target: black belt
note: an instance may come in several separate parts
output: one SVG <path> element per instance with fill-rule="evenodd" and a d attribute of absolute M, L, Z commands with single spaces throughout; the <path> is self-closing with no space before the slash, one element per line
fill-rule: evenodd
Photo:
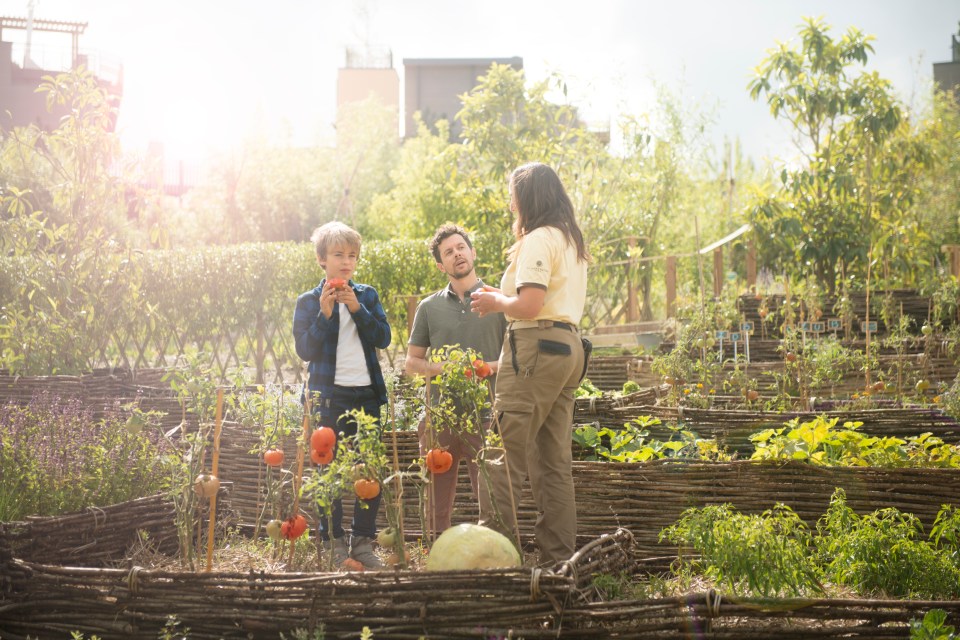
<path fill-rule="evenodd" d="M 557 327 L 561 328 L 566 329 L 572 332 L 575 332 L 575 326 L 569 323 L 553 321 L 553 327 Z"/>

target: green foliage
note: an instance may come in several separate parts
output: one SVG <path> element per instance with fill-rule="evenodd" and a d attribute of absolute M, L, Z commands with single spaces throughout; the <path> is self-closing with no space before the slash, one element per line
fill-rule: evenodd
<path fill-rule="evenodd" d="M 95 420 L 90 409 L 83 407 L 79 401 L 42 394 L 37 396 L 26 406 L 10 404 L 0 407 L 0 521 L 12 521 L 35 515 L 57 515 L 81 510 L 88 507 L 107 505 L 155 494 L 166 488 L 168 481 L 168 470 L 163 463 L 163 456 L 171 451 L 150 422 L 152 415 L 146 415 L 140 425 L 148 428 L 128 429 L 126 417 L 118 405 L 103 419 Z"/>
<path fill-rule="evenodd" d="M 832 497 L 830 507 L 818 524 L 817 550 L 826 577 L 838 584 L 850 586 L 860 593 L 910 598 L 931 598 L 956 597 L 960 592 L 960 566 L 956 563 L 958 547 L 941 537 L 937 541 L 947 546 L 938 548 L 922 539 L 923 527 L 915 515 L 902 513 L 894 508 L 880 509 L 871 514 L 860 516 L 847 506 L 845 492 L 838 488 Z M 937 518 L 941 523 L 951 518 L 942 511 Z"/>
<path fill-rule="evenodd" d="M 940 537 L 934 545 L 922 540 L 923 529 L 917 518 L 892 508 L 878 510 L 872 514 L 860 516 L 846 505 L 845 491 L 836 489 L 829 508 L 819 522 L 815 536 L 790 508 L 781 504 L 758 515 L 741 514 L 728 504 L 686 509 L 676 523 L 661 532 L 660 537 L 683 547 L 688 546 L 699 554 L 698 558 L 686 561 L 683 566 L 698 568 L 706 577 L 728 587 L 736 594 L 772 596 L 791 594 L 823 593 L 826 582 L 849 587 L 861 594 L 913 598 L 956 598 L 960 585 L 960 567 L 957 563 L 957 545 Z M 951 523 L 938 531 L 956 532 L 956 514 L 946 506 L 936 518 L 939 523 Z"/>
<path fill-rule="evenodd" d="M 581 382 L 577 389 L 574 392 L 574 398 L 583 398 L 600 397 L 603 395 L 603 391 L 595 386 L 590 379 L 585 377 Z"/>
<path fill-rule="evenodd" d="M 639 462 L 668 458 L 691 458 L 698 459 L 709 456 L 711 452 L 716 453 L 716 443 L 701 440 L 693 433 L 678 427 L 668 427 L 674 434 L 666 441 L 646 438 L 650 434 L 648 427 L 661 425 L 660 420 L 649 416 L 641 416 L 623 425 L 622 429 L 612 429 L 608 427 L 597 428 L 592 425 L 580 425 L 573 432 L 573 442 L 588 452 L 587 460 L 606 460 L 616 462 Z"/>
<path fill-rule="evenodd" d="M 104 305 L 125 304 L 116 289 L 116 276 L 123 276 L 129 263 L 121 242 L 126 209 L 126 181 L 115 134 L 108 132 L 115 112 L 107 96 L 90 73 L 81 68 L 73 72 L 43 79 L 39 90 L 45 93 L 48 106 L 67 110 L 57 129 L 45 134 L 34 126 L 7 131 L 0 144 L 0 274 L 0 367 L 32 373 L 71 373 L 83 367 L 84 355 L 98 346 L 90 332 L 99 324 Z"/>
<path fill-rule="evenodd" d="M 836 427 L 840 419 L 818 416 L 812 420 L 800 423 L 799 418 L 793 418 L 780 428 L 764 430 L 752 435 L 750 439 L 756 447 L 751 460 L 801 460 L 824 466 L 868 466 L 894 468 L 960 468 L 960 447 L 946 443 L 929 433 L 904 438 L 869 436 L 858 432 L 861 422 L 846 422 L 840 427 Z"/>
<path fill-rule="evenodd" d="M 910 626 L 910 640 L 957 640 L 960 636 L 957 635 L 953 626 L 946 624 L 947 616 L 946 610 L 938 609 L 932 609 L 926 613 L 921 621 L 912 620 Z"/>
<path fill-rule="evenodd" d="M 787 506 L 780 504 L 758 515 L 746 515 L 735 511 L 731 505 L 723 504 L 685 510 L 677 522 L 661 532 L 660 540 L 666 539 L 677 545 L 692 547 L 701 557 L 691 562 L 702 570 L 707 577 L 729 588 L 736 594 L 757 593 L 764 596 L 799 595 L 823 592 L 819 571 L 812 559 L 813 540 L 809 530 L 800 518 Z"/>
<path fill-rule="evenodd" d="M 759 199 L 750 216 L 761 237 L 766 239 L 761 249 L 765 263 L 793 274 L 811 271 L 821 285 L 832 292 L 844 275 L 866 275 L 868 262 L 882 257 L 884 268 L 880 274 L 886 281 L 915 283 L 929 263 L 932 246 L 910 209 L 919 188 L 918 178 L 930 162 L 930 144 L 911 129 L 889 83 L 874 72 L 854 71 L 873 53 L 872 38 L 853 28 L 836 40 L 829 35 L 829 27 L 818 19 L 806 19 L 800 30 L 800 47 L 782 44 L 763 60 L 748 88 L 753 99 L 765 98 L 773 117 L 787 121 L 802 144 L 802 166 L 780 171 L 780 191 L 772 197 Z"/>

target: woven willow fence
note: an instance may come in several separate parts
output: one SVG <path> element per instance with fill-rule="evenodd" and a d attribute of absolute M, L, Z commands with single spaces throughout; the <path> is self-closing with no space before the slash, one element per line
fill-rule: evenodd
<path fill-rule="evenodd" d="M 928 529 L 942 504 L 955 504 L 960 494 L 960 473 L 954 470 L 823 468 L 797 463 L 744 463 L 574 463 L 580 550 L 558 574 L 532 570 L 455 572 L 439 574 L 393 571 L 354 574 L 234 572 L 175 572 L 129 566 L 130 551 L 146 541 L 165 554 L 176 552 L 172 506 L 159 496 L 62 516 L 0 524 L 0 638 L 68 637 L 71 631 L 108 638 L 157 638 L 172 614 L 192 638 L 272 638 L 322 626 L 328 637 L 356 638 L 365 624 L 378 639 L 523 637 L 528 638 L 810 638 L 864 638 L 905 637 L 907 624 L 934 607 L 947 610 L 951 624 L 960 624 L 960 603 L 846 599 L 738 600 L 712 592 L 649 600 L 599 601 L 589 582 L 599 572 L 665 572 L 677 552 L 658 541 L 659 532 L 689 507 L 728 503 L 742 511 L 758 513 L 782 501 L 811 526 L 825 512 L 835 488 L 844 488 L 849 506 L 861 514 L 889 506 L 915 514 Z M 221 528 L 232 525 L 247 531 L 261 512 L 264 466 L 249 450 L 257 437 L 237 424 L 225 423 L 221 443 Z M 140 394 L 141 403 L 173 403 L 171 421 L 180 422 L 177 406 L 154 374 L 133 379 L 105 375 L 0 381 L 4 400 L 28 399 L 37 391 L 53 389 L 64 395 L 92 393 L 86 403 L 115 402 L 115 395 Z M 622 398 L 607 397 L 578 402 L 578 412 L 612 413 L 646 406 L 663 388 L 644 390 Z M 462 467 L 453 521 L 474 521 L 478 513 Z M 421 533 L 417 491 L 405 491 L 404 526 L 411 542 Z M 532 543 L 536 510 L 528 487 L 518 506 L 523 542 Z M 414 432 L 398 432 L 395 439 L 402 468 L 414 465 L 419 452 Z M 889 426 L 899 434 L 916 417 L 888 415 Z M 384 441 L 392 448 L 393 434 L 387 432 Z"/>
<path fill-rule="evenodd" d="M 170 505 L 156 497 L 75 514 L 0 524 L 0 638 L 67 637 L 72 630 L 105 638 L 156 638 L 172 615 L 192 638 L 273 638 L 299 630 L 323 629 L 329 638 L 356 638 L 364 625 L 378 638 L 690 638 L 851 638 L 904 637 L 906 624 L 934 607 L 946 610 L 953 624 L 960 620 L 960 602 L 841 599 L 736 599 L 712 591 L 671 598 L 602 601 L 589 585 L 596 574 L 662 570 L 671 556 L 655 557 L 644 551 L 645 543 L 625 528 L 590 540 L 556 573 L 531 569 L 443 572 L 388 571 L 341 574 L 317 573 L 268 573 L 258 570 L 200 573 L 132 567 L 124 560 L 144 529 L 157 544 L 166 547 L 175 536 Z M 918 513 L 927 526 L 944 495 L 935 490 L 947 477 L 936 473 L 911 487 L 907 477 L 890 478 L 874 470 L 851 470 L 823 475 L 801 465 L 786 465 L 776 492 L 770 465 L 634 465 L 635 476 L 622 465 L 576 465 L 578 481 L 593 484 L 607 480 L 607 504 L 655 529 L 688 505 L 730 500 L 745 510 L 766 508 L 765 501 L 784 497 L 806 520 L 821 514 L 832 486 L 846 484 L 851 507 L 859 511 L 883 504 Z M 960 480 L 955 472 L 944 493 L 959 496 Z"/>

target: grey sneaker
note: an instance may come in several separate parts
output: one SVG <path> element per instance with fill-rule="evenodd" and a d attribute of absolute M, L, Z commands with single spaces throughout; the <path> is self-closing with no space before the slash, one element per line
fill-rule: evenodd
<path fill-rule="evenodd" d="M 323 554 L 322 564 L 325 568 L 330 566 L 331 552 L 333 559 L 332 565 L 335 570 L 340 569 L 343 564 L 349 557 L 348 549 L 346 543 L 345 537 L 336 538 L 332 541 L 322 541 Z"/>
<path fill-rule="evenodd" d="M 375 553 L 373 549 L 373 539 L 365 537 L 353 537 L 351 546 L 350 557 L 362 564 L 365 569 L 372 570 L 382 569 L 383 566 L 379 558 Z"/>

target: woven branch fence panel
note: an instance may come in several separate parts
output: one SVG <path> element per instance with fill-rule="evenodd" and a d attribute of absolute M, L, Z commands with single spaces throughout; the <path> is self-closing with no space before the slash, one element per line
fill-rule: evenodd
<path fill-rule="evenodd" d="M 638 553 L 644 557 L 664 557 L 667 564 L 674 550 L 658 541 L 659 531 L 675 522 L 686 508 L 728 503 L 746 513 L 759 513 L 781 502 L 793 509 L 808 525 L 813 526 L 826 511 L 835 488 L 843 488 L 847 495 L 848 505 L 858 513 L 871 513 L 879 508 L 891 507 L 917 515 L 928 531 L 943 504 L 960 505 L 960 470 L 938 469 L 827 468 L 797 462 L 776 464 L 744 461 L 727 463 L 684 463 L 658 461 L 638 464 L 574 462 L 579 532 L 586 536 L 602 527 L 621 526 L 634 532 Z"/>
<path fill-rule="evenodd" d="M 661 529 L 674 523 L 686 507 L 728 503 L 747 512 L 762 512 L 780 501 L 789 505 L 811 526 L 826 510 L 835 487 L 845 488 L 850 506 L 862 514 L 889 506 L 916 514 L 928 528 L 942 505 L 960 500 L 960 470 L 938 469 L 826 468 L 799 462 L 779 463 L 735 462 L 729 463 L 660 461 L 644 463 L 618 463 L 575 461 L 574 468 L 579 536 L 582 544 L 618 526 L 632 530 L 637 539 L 637 546 L 643 554 L 663 557 L 673 552 L 656 540 Z M 258 495 L 259 460 L 246 452 L 242 434 L 225 425 L 221 453 L 221 477 L 232 483 L 231 503 L 243 522 L 254 523 L 263 497 Z M 475 522 L 478 516 L 477 503 L 471 492 L 465 464 L 460 467 L 453 522 Z M 524 487 L 517 510 L 521 536 L 525 543 L 532 542 L 537 510 L 528 482 Z M 407 536 L 414 539 L 422 533 L 418 492 L 410 487 L 404 490 L 404 529 Z M 413 465 L 419 454 L 415 432 L 396 433 L 401 470 Z M 349 522 L 353 499 L 344 499 L 344 522 Z M 386 526 L 384 511 L 381 507 L 379 525 Z M 392 434 L 386 433 L 384 439 L 390 447 Z"/>
<path fill-rule="evenodd" d="M 589 583 L 596 573 L 631 572 L 633 535 L 622 529 L 589 542 L 555 573 L 533 569 L 421 573 L 398 571 L 339 574 L 318 573 L 212 572 L 206 573 L 159 571 L 135 567 L 120 569 L 52 565 L 15 558 L 6 538 L 0 537 L 0 637 L 15 640 L 29 638 L 67 638 L 74 631 L 106 638 L 159 638 L 171 616 L 179 622 L 179 630 L 191 638 L 278 638 L 280 633 L 320 629 L 330 638 L 356 638 L 364 625 L 379 639 L 520 637 L 527 638 L 765 638 L 785 640 L 809 638 L 903 638 L 907 624 L 933 608 L 946 610 L 950 624 L 960 621 L 960 601 L 918 601 L 838 599 L 742 599 L 723 597 L 715 591 L 661 599 L 596 601 Z M 32 532 L 59 557 L 67 557 L 72 551 L 49 520 Z M 101 516 L 97 526 L 121 528 L 131 519 L 120 505 Z M 155 515 L 164 515 L 165 506 L 154 502 Z"/>
<path fill-rule="evenodd" d="M 960 601 L 940 601 L 860 599 L 791 599 L 727 598 L 712 590 L 674 598 L 591 602 L 581 607 L 570 607 L 565 613 L 568 619 L 577 621 L 584 638 L 599 637 L 623 640 L 669 639 L 746 640 L 794 640 L 846 638 L 867 639 L 909 637 L 908 624 L 913 620 L 920 620 L 930 609 L 943 609 L 947 614 L 947 624 L 956 625 L 960 620 Z M 588 631 L 602 630 L 602 635 L 587 635 Z"/>
<path fill-rule="evenodd" d="M 514 637 L 559 637 L 565 626 L 563 610 L 577 599 L 581 601 L 593 574 L 631 568 L 632 535 L 620 529 L 589 542 L 555 572 L 532 569 L 437 572 L 391 571 L 352 573 L 268 573 L 252 569 L 247 572 L 172 572 L 133 567 L 123 569 L 56 565 L 24 560 L 12 553 L 7 539 L 0 537 L 0 565 L 4 578 L 0 588 L 0 637 L 13 639 L 32 637 L 69 637 L 71 630 L 107 638 L 157 638 L 170 616 L 175 616 L 190 638 L 275 638 L 298 629 L 323 629 L 328 637 L 357 637 L 363 626 L 371 627 L 376 638 L 484 638 L 512 633 Z M 104 524 L 113 525 L 127 516 L 115 510 L 107 515 Z M 46 530 L 36 530 L 37 536 L 62 540 Z M 70 553 L 65 547 L 56 554 L 62 558 Z"/>

